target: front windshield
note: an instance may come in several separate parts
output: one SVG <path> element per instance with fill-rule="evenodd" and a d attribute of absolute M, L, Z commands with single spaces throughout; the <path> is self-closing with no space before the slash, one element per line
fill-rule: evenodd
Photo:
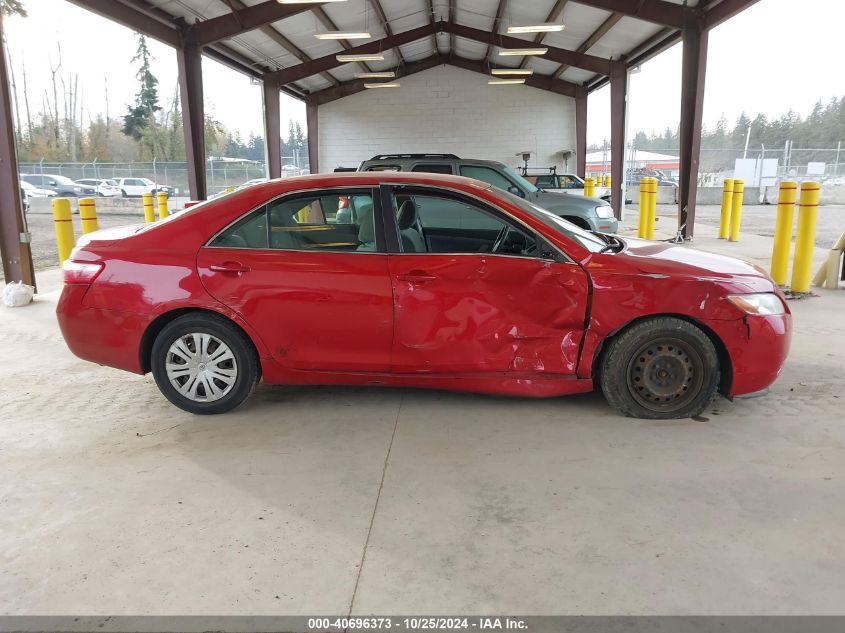
<path fill-rule="evenodd" d="M 607 242 L 593 234 L 546 210 L 516 195 L 499 190 L 495 190 L 496 194 L 501 196 L 533 217 L 539 220 L 549 227 L 593 253 L 600 252 L 607 246 Z"/>
<path fill-rule="evenodd" d="M 504 170 L 510 179 L 514 181 L 520 188 L 529 193 L 534 193 L 538 191 L 538 188 L 529 182 L 514 169 L 508 166 L 504 166 Z"/>

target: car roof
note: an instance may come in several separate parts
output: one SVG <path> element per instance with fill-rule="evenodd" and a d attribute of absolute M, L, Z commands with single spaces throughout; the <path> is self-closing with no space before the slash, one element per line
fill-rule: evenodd
<path fill-rule="evenodd" d="M 499 161 L 483 159 L 459 158 L 452 155 L 392 155 L 389 157 L 381 156 L 368 160 L 362 162 L 362 166 L 379 165 L 402 165 L 442 163 L 448 163 L 486 165 L 498 167 L 505 166 Z"/>
<path fill-rule="evenodd" d="M 493 186 L 487 183 L 466 177 L 422 172 L 393 172 L 378 171 L 374 172 L 335 172 L 323 174 L 317 174 L 288 178 L 271 180 L 256 186 L 269 187 L 281 187 L 285 190 L 306 189 L 310 187 L 337 186 L 347 185 L 352 186 L 388 184 L 394 183 L 401 184 L 451 185 L 466 189 L 488 190 Z"/>

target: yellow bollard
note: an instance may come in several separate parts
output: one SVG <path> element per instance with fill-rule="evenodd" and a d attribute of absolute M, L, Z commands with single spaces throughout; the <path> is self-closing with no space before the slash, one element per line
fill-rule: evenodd
<path fill-rule="evenodd" d="M 156 219 L 155 214 L 153 202 L 153 197 L 152 193 L 142 193 L 144 215 L 146 223 L 154 223 Z"/>
<path fill-rule="evenodd" d="M 658 189 L 657 179 L 652 177 L 647 177 L 647 190 L 648 194 L 647 199 L 647 209 L 648 209 L 646 218 L 645 235 L 646 239 L 653 240 L 654 238 L 656 218 L 656 209 L 657 187 Z"/>
<path fill-rule="evenodd" d="M 735 179 L 733 185 L 732 202 L 730 218 L 729 237 L 729 241 L 734 242 L 739 241 L 741 222 L 741 217 L 743 201 L 744 183 L 743 179 Z"/>
<path fill-rule="evenodd" d="M 168 197 L 166 192 L 157 192 L 158 211 L 159 219 L 163 219 L 169 216 L 168 205 L 167 207 Z"/>
<path fill-rule="evenodd" d="M 59 263 L 61 265 L 69 257 L 75 242 L 73 227 L 70 201 L 65 198 L 57 198 L 52 201 L 52 207 L 57 244 Z"/>
<path fill-rule="evenodd" d="M 729 237 L 730 223 L 734 183 L 734 179 L 725 179 L 724 182 L 718 239 L 726 239 Z"/>
<path fill-rule="evenodd" d="M 605 174 L 604 179 L 604 185 L 602 185 L 606 188 L 610 188 L 612 183 L 612 178 L 611 174 Z"/>
<path fill-rule="evenodd" d="M 638 237 L 644 239 L 646 236 L 646 225 L 649 212 L 649 187 L 646 179 L 642 179 L 639 184 L 639 196 L 638 219 Z"/>
<path fill-rule="evenodd" d="M 90 233 L 99 229 L 96 211 L 96 201 L 92 198 L 82 198 L 78 200 L 79 212 L 83 233 Z"/>
<path fill-rule="evenodd" d="M 594 197 L 595 193 L 595 179 L 591 177 L 584 178 L 584 196 L 589 197 Z"/>
<path fill-rule="evenodd" d="M 797 183 L 793 181 L 784 181 L 780 183 L 777 214 L 771 264 L 771 275 L 776 284 L 785 285 L 787 281 L 789 257 L 791 244 L 795 202 L 797 197 Z"/>
<path fill-rule="evenodd" d="M 818 205 L 820 193 L 819 183 L 814 182 L 803 182 L 801 186 L 798 221 L 796 234 L 795 247 L 791 284 L 791 292 L 810 292 L 812 260 L 813 256 Z"/>

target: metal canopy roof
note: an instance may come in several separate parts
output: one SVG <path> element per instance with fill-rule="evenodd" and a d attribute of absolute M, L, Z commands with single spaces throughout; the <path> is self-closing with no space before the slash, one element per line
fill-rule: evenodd
<path fill-rule="evenodd" d="M 355 72 L 394 70 L 399 77 L 445 63 L 485 73 L 496 67 L 529 68 L 535 72 L 528 85 L 573 96 L 578 89 L 591 91 L 606 84 L 612 63 L 638 64 L 680 40 L 682 28 L 692 23 L 712 27 L 756 1 L 752 0 L 352 0 L 306 4 L 281 4 L 275 0 L 70 0 L 75 3 L 174 46 L 191 37 L 204 47 L 205 54 L 242 72 L 279 84 L 286 93 L 320 104 L 363 90 L 362 82 L 355 79 Z M 506 35 L 507 25 L 563 21 L 565 31 L 543 34 Z M 330 30 L 370 31 L 373 39 L 346 41 L 318 40 L 313 34 Z M 498 47 L 548 46 L 549 52 L 541 57 L 497 57 Z M 334 56 L 351 48 L 351 52 L 381 52 L 385 61 L 340 64 Z"/>

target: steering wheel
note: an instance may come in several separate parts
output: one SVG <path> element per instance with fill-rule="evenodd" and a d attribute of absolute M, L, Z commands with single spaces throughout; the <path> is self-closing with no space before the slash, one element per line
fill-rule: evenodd
<path fill-rule="evenodd" d="M 491 250 L 491 253 L 495 253 L 499 252 L 502 247 L 506 244 L 508 235 L 510 229 L 509 225 L 505 224 L 499 232 Z"/>

